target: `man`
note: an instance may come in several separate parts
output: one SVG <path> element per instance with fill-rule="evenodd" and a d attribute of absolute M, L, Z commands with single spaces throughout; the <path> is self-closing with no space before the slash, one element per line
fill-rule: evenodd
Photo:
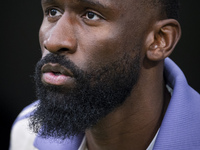
<path fill-rule="evenodd" d="M 15 122 L 12 129 L 10 150 L 29 150 L 33 149 L 46 150 L 87 150 L 146 150 L 171 150 L 186 149 L 195 150 L 200 149 L 200 95 L 189 86 L 183 74 L 176 64 L 167 57 L 171 54 L 180 38 L 181 34 L 181 29 L 177 20 L 178 12 L 178 1 L 174 0 L 54 0 L 42 0 L 42 6 L 44 13 L 44 18 L 39 35 L 42 52 L 42 58 L 37 64 L 35 74 L 35 78 L 37 95 L 39 100 L 24 109 Z"/>

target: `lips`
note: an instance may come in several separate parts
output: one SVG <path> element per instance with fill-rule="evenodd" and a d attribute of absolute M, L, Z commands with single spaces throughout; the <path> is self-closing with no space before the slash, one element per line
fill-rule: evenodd
<path fill-rule="evenodd" d="M 42 68 L 41 70 L 42 72 L 42 82 L 46 84 L 61 86 L 65 85 L 66 86 L 70 86 L 74 80 L 73 75 L 73 73 L 68 69 L 63 66 L 62 66 L 59 64 L 47 63 L 49 64 L 45 64 Z"/>

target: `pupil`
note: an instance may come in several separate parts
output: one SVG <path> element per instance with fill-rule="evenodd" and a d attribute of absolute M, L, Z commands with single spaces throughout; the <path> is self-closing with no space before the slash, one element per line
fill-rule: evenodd
<path fill-rule="evenodd" d="M 53 10 L 50 10 L 50 15 L 52 16 L 56 15 L 57 11 L 55 9 L 51 9 Z"/>
<path fill-rule="evenodd" d="M 88 18 L 90 19 L 94 18 L 94 13 L 90 12 L 88 12 Z"/>

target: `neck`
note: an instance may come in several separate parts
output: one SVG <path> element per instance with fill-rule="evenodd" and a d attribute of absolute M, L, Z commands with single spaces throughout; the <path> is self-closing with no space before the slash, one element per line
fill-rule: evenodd
<path fill-rule="evenodd" d="M 150 84 L 146 84 L 138 83 L 131 95 L 131 96 L 127 98 L 123 105 L 119 107 L 104 118 L 98 122 L 98 124 L 91 128 L 86 131 L 87 146 L 89 150 L 112 150 L 110 149 L 121 150 L 121 149 L 126 150 L 133 149 L 142 150 L 146 149 L 153 139 L 158 130 L 160 126 L 170 98 L 169 94 L 166 89 L 165 84 L 162 77 L 161 81 L 156 82 L 153 86 Z M 144 88 L 140 88 L 140 84 L 143 85 Z M 160 78 L 156 78 L 156 80 Z"/>

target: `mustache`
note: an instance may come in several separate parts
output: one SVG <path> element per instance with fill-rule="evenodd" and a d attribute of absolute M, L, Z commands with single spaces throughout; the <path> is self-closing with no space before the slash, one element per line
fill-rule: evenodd
<path fill-rule="evenodd" d="M 42 67 L 47 64 L 50 63 L 55 64 L 59 64 L 59 65 L 64 67 L 71 71 L 72 72 L 74 77 L 77 78 L 81 75 L 79 74 L 84 74 L 84 71 L 82 70 L 77 66 L 68 58 L 63 55 L 56 54 L 50 53 L 48 54 L 39 61 L 38 62 L 36 65 L 36 73 L 42 74 L 41 73 Z M 38 72 L 39 71 L 41 72 Z"/>

